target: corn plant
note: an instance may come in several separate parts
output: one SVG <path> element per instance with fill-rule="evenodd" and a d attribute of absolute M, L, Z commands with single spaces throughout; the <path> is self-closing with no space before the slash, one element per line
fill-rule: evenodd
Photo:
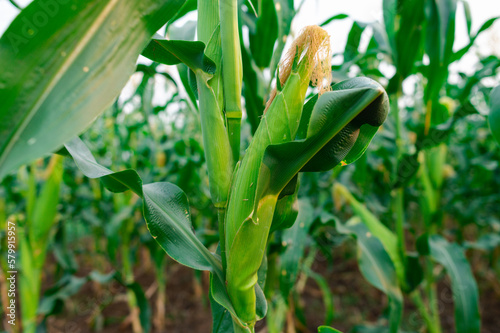
<path fill-rule="evenodd" d="M 41 289 L 43 273 L 49 245 L 52 239 L 55 222 L 57 222 L 57 206 L 59 202 L 59 194 L 63 168 L 62 166 L 63 156 L 53 155 L 46 167 L 40 167 L 39 163 L 32 163 L 29 168 L 23 168 L 19 173 L 20 179 L 24 180 L 24 188 L 23 195 L 26 201 L 26 215 L 19 214 L 9 217 L 9 220 L 16 224 L 18 254 L 17 258 L 19 262 L 16 267 L 19 271 L 18 280 L 19 284 L 20 314 L 23 325 L 23 332 L 36 332 L 39 304 L 42 294 Z M 6 269 L 2 267 L 5 271 L 14 269 Z"/>
<path fill-rule="evenodd" d="M 429 332 L 442 332 L 438 306 L 436 264 L 443 266 L 451 281 L 455 310 L 455 325 L 457 332 L 480 332 L 479 298 L 477 285 L 464 252 L 466 246 L 460 232 L 457 237 L 459 244 L 450 242 L 438 234 L 444 233 L 445 208 L 443 194 L 446 190 L 447 153 L 453 132 L 460 120 L 470 115 L 480 114 L 472 100 L 473 93 L 479 92 L 483 96 L 480 82 L 482 78 L 495 75 L 499 66 L 498 59 L 484 59 L 480 68 L 470 77 L 463 75 L 464 81 L 456 86 L 446 83 L 449 76 L 449 65 L 460 59 L 473 45 L 478 36 L 495 22 L 496 18 L 486 21 L 477 32 L 472 33 L 470 12 L 467 3 L 463 1 L 470 42 L 462 49 L 454 52 L 455 20 L 458 9 L 458 1 L 384 1 L 384 25 L 353 22 L 344 54 L 344 63 L 336 68 L 343 74 L 354 64 L 370 76 L 387 82 L 387 89 L 391 99 L 391 113 L 393 117 L 387 126 L 391 129 L 392 133 L 388 133 L 391 143 L 384 167 L 388 167 L 387 173 L 392 180 L 390 199 L 379 199 L 382 204 L 391 208 L 383 221 L 369 210 L 352 192 L 367 193 L 366 171 L 367 165 L 353 176 L 353 181 L 366 188 L 350 190 L 339 182 L 332 190 L 335 203 L 348 202 L 357 217 L 344 224 L 333 221 L 338 232 L 355 236 L 359 247 L 359 264 L 362 272 L 368 282 L 388 295 L 390 311 L 389 322 L 391 333 L 399 329 L 403 312 L 403 300 L 405 296 L 414 302 Z M 417 78 L 416 91 L 420 93 L 410 97 L 412 106 L 403 108 L 410 111 L 413 119 L 408 119 L 406 129 L 403 114 L 402 100 L 409 97 L 403 95 L 403 82 L 412 75 Z M 406 206 L 410 191 L 416 191 L 420 217 L 414 222 L 407 215 L 410 210 Z M 358 50 L 362 33 L 369 25 L 374 32 L 365 54 L 359 54 Z M 392 77 L 385 77 L 378 69 L 382 59 L 394 65 L 396 71 Z M 411 232 L 416 241 L 410 245 L 406 235 Z M 457 100 L 452 103 L 448 97 L 443 96 L 445 92 Z M 490 125 L 495 123 L 494 112 L 490 116 Z M 410 134 L 415 134 L 416 140 L 409 142 Z M 345 19 L 341 16 L 327 20 L 326 25 L 334 19 Z M 424 55 L 428 57 L 429 64 L 423 64 Z M 375 240 L 366 236 L 366 232 L 375 236 Z M 366 259 L 372 254 L 378 254 L 371 260 Z M 369 261 L 377 261 L 378 265 L 370 265 Z M 378 274 L 380 267 L 385 267 L 382 274 Z M 495 106 L 494 92 L 491 99 Z"/>
<path fill-rule="evenodd" d="M 282 229 L 285 225 L 272 225 L 290 210 L 289 197 L 297 192 L 297 173 L 324 171 L 354 162 L 361 156 L 387 115 L 389 103 L 384 89 L 372 80 L 365 78 L 350 79 L 331 86 L 329 35 L 316 25 L 305 28 L 276 67 L 275 88 L 269 97 L 263 114 L 244 156 L 240 159 L 243 73 L 237 0 L 198 1 L 198 41 L 172 40 L 154 34 L 160 27 L 185 11 L 188 2 L 175 0 L 130 2 L 106 1 L 50 2 L 35 0 L 14 21 L 0 40 L 0 82 L 6 82 L 0 96 L 4 102 L 1 109 L 0 176 L 4 176 L 21 165 L 50 152 L 71 156 L 84 175 L 99 179 L 112 193 L 130 190 L 142 199 L 144 215 L 150 234 L 170 257 L 188 267 L 211 272 L 210 291 L 215 331 L 253 332 L 256 322 L 265 317 L 267 306 L 263 292 L 265 268 L 262 264 L 271 230 Z M 186 193 L 174 184 L 165 182 L 145 184 L 133 169 L 114 172 L 100 165 L 82 141 L 77 137 L 114 99 L 132 71 L 136 58 L 141 53 L 154 61 L 171 65 L 184 64 L 189 68 L 199 101 L 198 107 L 212 202 L 218 214 L 219 243 L 215 254 L 204 246 L 193 232 Z M 305 101 L 311 81 L 319 92 Z M 52 19 L 42 25 L 39 17 L 50 14 Z M 279 59 L 280 51 L 273 59 Z"/>

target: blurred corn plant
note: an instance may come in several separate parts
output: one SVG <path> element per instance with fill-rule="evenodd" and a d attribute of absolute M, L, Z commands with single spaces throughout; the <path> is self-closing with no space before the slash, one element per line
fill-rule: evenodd
<path fill-rule="evenodd" d="M 384 140 L 376 143 L 374 149 L 376 156 L 361 160 L 352 174 L 340 176 L 351 189 L 337 182 L 333 189 L 334 202 L 340 211 L 341 203 L 349 203 L 356 217 L 343 224 L 335 221 L 337 232 L 353 235 L 358 241 L 360 270 L 369 282 L 388 296 L 390 309 L 389 324 L 391 332 L 398 332 L 403 314 L 403 297 L 407 297 L 414 302 L 429 332 L 442 332 L 437 285 L 443 274 L 436 270 L 436 263 L 445 270 L 450 279 L 455 309 L 455 329 L 459 332 L 480 332 L 479 303 L 477 285 L 463 250 L 475 246 L 464 242 L 464 224 L 479 223 L 477 213 L 483 209 L 489 220 L 498 213 L 489 209 L 485 201 L 498 202 L 497 191 L 485 191 L 487 180 L 479 195 L 470 200 L 483 203 L 468 219 L 456 213 L 457 199 L 466 206 L 472 203 L 454 190 L 463 178 L 458 176 L 459 172 L 470 172 L 470 168 L 453 160 L 448 162 L 448 152 L 453 140 L 463 140 L 460 134 L 461 127 L 472 125 L 461 120 L 484 115 L 490 89 L 483 79 L 497 76 L 499 64 L 498 58 L 492 56 L 480 60 L 480 65 L 473 75 L 460 73 L 458 83 L 450 83 L 450 65 L 459 60 L 473 45 L 479 35 L 493 25 L 497 18 L 487 20 L 475 34 L 471 30 L 471 16 L 467 1 L 384 1 L 384 24 L 354 22 L 348 37 L 342 64 L 332 67 L 339 77 L 347 77 L 351 71 L 358 71 L 381 82 L 390 94 L 392 117 L 386 124 L 381 136 Z M 453 48 L 456 33 L 455 20 L 460 7 L 465 13 L 469 43 L 455 52 Z M 371 30 L 368 45 L 362 45 L 362 34 Z M 449 222 L 458 222 L 458 229 L 454 234 L 450 234 Z M 366 193 L 366 205 L 355 197 Z M 324 24 L 347 17 L 342 15 L 333 17 Z M 394 74 L 379 71 L 384 67 L 394 69 Z M 482 168 L 487 169 L 485 162 L 491 157 L 483 156 Z M 454 237 L 458 244 L 449 241 L 442 236 Z M 494 129 L 494 111 L 489 123 Z M 499 244 L 494 242 L 489 248 L 493 249 Z M 418 211 L 411 209 L 412 205 L 419 207 Z M 372 213 L 378 211 L 380 218 Z M 377 260 L 378 265 L 369 265 Z M 492 105 L 496 102 L 493 94 Z M 456 150 L 456 144 L 450 148 Z"/>
<path fill-rule="evenodd" d="M 25 182 L 23 195 L 26 201 L 26 216 L 14 217 L 13 221 L 16 225 L 16 232 L 19 260 L 19 297 L 21 306 L 20 313 L 22 319 L 24 332 L 36 332 L 38 309 L 41 293 L 42 276 L 48 248 L 51 242 L 53 227 L 56 222 L 57 206 L 59 202 L 59 194 L 63 168 L 62 163 L 63 157 L 54 155 L 46 167 L 33 163 L 29 168 L 23 168 L 20 176 Z M 39 178 L 45 180 L 40 184 L 36 183 Z"/>
<path fill-rule="evenodd" d="M 292 226 L 293 219 L 289 218 L 298 186 L 297 173 L 324 171 L 354 162 L 362 155 L 387 114 L 389 103 L 384 89 L 372 80 L 365 78 L 352 79 L 330 86 L 330 54 L 329 35 L 319 27 L 307 27 L 295 40 L 286 54 L 281 56 L 293 13 L 293 1 L 281 1 L 279 7 L 269 0 L 256 6 L 246 3 L 259 13 L 251 33 L 250 49 L 256 56 L 249 60 L 246 45 L 242 46 L 239 4 L 236 0 L 198 1 L 197 41 L 174 39 L 153 34 L 165 23 L 169 24 L 194 8 L 191 1 L 174 1 L 121 3 L 114 1 L 92 1 L 72 4 L 56 3 L 50 9 L 54 17 L 49 23 L 27 31 L 23 25 L 48 8 L 43 1 L 34 0 L 14 21 L 0 40 L 0 63 L 17 65 L 2 66 L 1 81 L 8 82 L 0 94 L 3 100 L 0 159 L 0 173 L 2 177 L 24 163 L 65 146 L 58 153 L 71 156 L 80 170 L 89 178 L 99 178 L 104 186 L 112 192 L 131 191 L 142 199 L 144 215 L 150 234 L 171 258 L 193 269 L 211 271 L 210 295 L 215 331 L 253 332 L 256 321 L 265 317 L 267 304 L 263 291 L 266 269 L 263 264 L 270 232 Z M 199 113 L 211 200 L 217 212 L 219 239 L 217 250 L 212 253 L 193 232 L 187 196 L 181 188 L 169 182 L 145 183 L 134 169 L 114 172 L 100 165 L 81 139 L 73 137 L 86 129 L 96 116 L 109 106 L 133 70 L 134 62 L 140 53 L 156 62 L 178 66 L 180 78 L 188 94 L 192 110 Z M 254 134 L 242 159 L 240 155 L 243 74 L 255 63 L 262 70 L 267 67 L 275 76 L 275 87 L 269 95 L 270 82 L 257 82 L 258 71 L 251 72 L 245 84 L 246 105 Z M 123 224 L 124 284 L 134 289 L 128 259 L 128 242 L 133 224 Z M 311 81 L 319 93 L 305 100 Z M 258 36 L 266 36 L 265 48 L 260 48 Z M 267 27 L 267 18 L 279 28 L 275 29 Z M 267 93 L 257 92 L 263 84 L 268 86 Z M 148 68 L 141 67 L 144 74 L 151 75 Z M 298 261 L 295 253 L 288 264 Z M 126 197 L 120 200 L 130 207 Z"/>

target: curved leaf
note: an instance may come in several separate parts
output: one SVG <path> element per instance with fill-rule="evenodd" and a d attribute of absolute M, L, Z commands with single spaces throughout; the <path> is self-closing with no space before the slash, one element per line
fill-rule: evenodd
<path fill-rule="evenodd" d="M 318 25 L 320 26 L 325 26 L 332 22 L 332 21 L 341 20 L 345 19 L 349 17 L 349 15 L 341 13 L 342 14 L 337 14 L 329 18 L 322 23 Z"/>
<path fill-rule="evenodd" d="M 297 218 L 298 214 L 297 196 L 298 192 L 295 192 L 294 194 L 284 197 L 278 200 L 276 205 L 270 230 L 271 234 L 273 231 L 290 228 L 295 222 Z"/>
<path fill-rule="evenodd" d="M 173 259 L 184 265 L 195 269 L 212 271 L 222 277 L 221 271 L 222 269 L 220 262 L 214 256 L 196 237 L 193 232 L 190 218 L 188 201 L 186 195 L 180 188 L 173 184 L 169 183 L 154 183 L 143 186 L 144 200 L 144 215 L 150 232 L 153 237 L 168 254 Z"/>
<path fill-rule="evenodd" d="M 386 294 L 389 298 L 390 314 L 389 320 L 391 333 L 397 333 L 401 321 L 403 309 L 403 297 L 399 286 L 395 268 L 392 261 L 381 242 L 377 237 L 373 237 L 368 228 L 356 218 L 354 218 L 344 225 L 337 223 L 337 230 L 342 233 L 352 235 L 356 237 L 358 246 L 358 262 L 360 270 L 369 283 Z"/>
<path fill-rule="evenodd" d="M 85 176 L 92 179 L 101 178 L 101 180 L 107 189 L 115 193 L 120 193 L 130 189 L 135 193 L 142 197 L 142 181 L 137 173 L 133 170 L 126 170 L 116 173 L 98 164 L 91 152 L 82 140 L 78 138 L 76 138 L 65 144 L 66 149 L 75 162 L 76 165 Z"/>
<path fill-rule="evenodd" d="M 499 144 L 500 144 L 500 86 L 498 86 L 492 90 L 490 96 L 490 113 L 488 119 L 491 131 Z"/>
<path fill-rule="evenodd" d="M 321 326 L 319 327 L 318 328 L 318 333 L 342 333 L 342 332 L 338 330 L 328 326 Z"/>
<path fill-rule="evenodd" d="M 300 265 L 300 261 L 303 256 L 310 227 L 314 221 L 314 210 L 309 200 L 305 199 L 299 199 L 299 213 L 295 224 L 289 229 L 283 230 L 282 243 L 285 247 L 285 250 L 280 257 L 281 274 L 280 277 L 280 289 L 283 297 L 286 301 L 297 279 Z"/>
<path fill-rule="evenodd" d="M 101 178 L 105 186 L 112 191 L 121 192 L 130 189 L 143 198 L 144 214 L 149 230 L 153 237 L 166 252 L 175 260 L 182 264 L 195 269 L 211 271 L 223 280 L 221 261 L 205 247 L 193 233 L 189 212 L 189 207 L 186 195 L 177 186 L 170 183 L 155 183 L 142 186 L 142 181 L 134 170 L 128 170 L 114 173 L 98 164 L 86 146 L 78 137 L 64 145 L 82 172 L 89 178 Z"/>
<path fill-rule="evenodd" d="M 212 293 L 211 288 L 209 291 L 210 306 L 212 314 L 212 333 L 234 333 L 233 322 L 232 318 L 231 313 L 214 299 Z"/>
<path fill-rule="evenodd" d="M 255 25 L 255 33 L 250 32 L 249 36 L 250 48 L 252 55 L 257 66 L 261 68 L 269 67 L 272 58 L 275 44 L 278 37 L 278 22 L 277 11 L 273 0 L 259 0 L 258 16 Z"/>
<path fill-rule="evenodd" d="M 306 138 L 281 144 L 271 145 L 267 147 L 263 162 L 271 180 L 270 191 L 280 190 L 299 171 L 321 171 L 328 170 L 342 162 L 346 164 L 354 162 L 366 149 L 377 128 L 386 120 L 388 109 L 388 98 L 383 88 L 372 80 L 365 78 L 355 78 L 340 83 L 335 86 L 333 91 L 324 93 L 316 102 L 309 118 L 302 117 L 297 131 L 297 135 L 302 135 L 304 127 L 308 128 Z"/>
<path fill-rule="evenodd" d="M 483 32 L 491 27 L 499 17 L 495 17 L 490 19 L 483 23 L 483 24 L 475 35 L 470 38 L 470 42 L 464 47 L 453 54 L 451 58 L 451 62 L 457 61 L 458 60 L 462 58 L 470 49 L 474 44 L 476 40 L 482 32 Z M 466 13 L 467 13 L 468 3 L 464 0 L 464 5 L 466 9 Z M 468 27 L 469 31 L 470 33 L 470 27 Z"/>
<path fill-rule="evenodd" d="M 214 74 L 216 69 L 215 63 L 204 54 L 205 48 L 205 43 L 198 41 L 167 40 L 156 34 L 155 36 L 143 51 L 142 55 L 154 61 L 169 65 L 175 65 L 182 62 L 195 72 L 201 70 L 210 74 Z"/>
<path fill-rule="evenodd" d="M 2 103 L 0 107 L 0 178 L 21 165 L 59 148 L 67 141 L 87 128 L 97 116 L 111 104 L 134 71 L 137 58 L 154 33 L 174 15 L 186 0 L 148 0 L 135 2 L 111 0 L 69 1 L 49 1 L 35 0 L 21 12 L 9 27 L 0 40 L 0 99 Z"/>
<path fill-rule="evenodd" d="M 455 310 L 455 325 L 457 333 L 476 333 L 480 332 L 480 325 L 479 300 L 477 284 L 475 280 L 470 266 L 464 254 L 463 248 L 455 243 L 449 243 L 442 237 L 438 235 L 432 235 L 427 239 L 430 256 L 436 261 L 443 265 L 447 272 L 451 280 L 451 288 L 453 293 L 453 297 Z"/>
<path fill-rule="evenodd" d="M 404 269 L 403 260 L 399 253 L 397 236 L 388 228 L 360 202 L 351 194 L 347 188 L 339 183 L 334 183 L 333 192 L 336 200 L 343 200 L 349 204 L 354 212 L 373 235 L 381 241 L 385 249 L 391 258 L 398 272 L 398 276 L 402 282 L 404 279 Z"/>

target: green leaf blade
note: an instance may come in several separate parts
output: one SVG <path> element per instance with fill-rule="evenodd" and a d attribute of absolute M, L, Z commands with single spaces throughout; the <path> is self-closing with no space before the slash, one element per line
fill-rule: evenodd
<path fill-rule="evenodd" d="M 431 257 L 445 267 L 447 272 L 450 277 L 455 309 L 455 325 L 457 333 L 479 333 L 481 323 L 479 309 L 479 301 L 478 288 L 470 266 L 461 247 L 455 243 L 449 243 L 442 237 L 437 235 L 433 235 L 428 238 L 429 249 Z"/>
<path fill-rule="evenodd" d="M 37 0 L 24 9 L 9 27 L 0 40 L 0 87 L 0 99 L 2 103 L 0 110 L 0 178 L 19 166 L 59 148 L 62 144 L 87 128 L 94 119 L 111 104 L 135 69 L 136 59 L 151 37 L 183 4 L 184 0 L 125 2 L 115 0 L 75 2 L 49 2 Z"/>
<path fill-rule="evenodd" d="M 488 120 L 491 131 L 499 145 L 500 143 L 500 86 L 495 87 L 490 94 L 490 112 Z"/>

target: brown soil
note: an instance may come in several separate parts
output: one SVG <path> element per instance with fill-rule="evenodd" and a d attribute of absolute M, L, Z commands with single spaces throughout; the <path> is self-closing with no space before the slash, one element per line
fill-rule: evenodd
<path fill-rule="evenodd" d="M 331 264 L 319 254 L 311 268 L 326 278 L 334 296 L 335 317 L 331 325 L 345 333 L 360 323 L 368 324 L 387 323 L 381 318 L 387 306 L 387 299 L 383 294 L 366 283 L 359 271 L 353 252 L 348 249 L 340 249 L 335 255 Z M 108 333 L 117 332 L 123 333 L 132 332 L 125 287 L 114 282 L 104 286 L 90 281 L 75 295 L 66 301 L 63 312 L 48 319 L 48 333 L 90 333 L 101 327 L 100 332 Z M 211 316 L 207 298 L 208 286 L 208 274 L 200 274 L 201 284 L 196 280 L 194 271 L 169 260 L 167 271 L 167 294 L 165 326 L 163 330 L 154 329 L 153 332 L 210 332 Z M 471 259 L 477 279 L 481 297 L 482 333 L 496 333 L 500 324 L 500 283 L 494 273 L 486 269 L 487 259 L 480 255 L 474 254 Z M 308 279 L 302 292 L 298 306 L 304 311 L 307 327 L 296 328 L 296 332 L 317 332 L 317 326 L 324 324 L 324 309 L 321 290 L 312 279 Z M 444 277 L 438 287 L 443 332 L 454 332 L 453 305 L 449 281 Z M 146 260 L 142 260 L 143 267 L 136 270 L 136 278 L 148 296 L 154 317 L 157 292 L 156 284 L 151 264 Z M 424 327 L 422 319 L 412 304 L 405 304 L 405 311 L 402 328 L 406 330 L 421 331 Z M 267 332 L 264 323 L 259 323 L 257 331 L 261 333 Z M 77 275 L 84 276 L 90 269 L 83 269 Z M 53 281 L 46 280 L 43 285 L 47 288 Z"/>

